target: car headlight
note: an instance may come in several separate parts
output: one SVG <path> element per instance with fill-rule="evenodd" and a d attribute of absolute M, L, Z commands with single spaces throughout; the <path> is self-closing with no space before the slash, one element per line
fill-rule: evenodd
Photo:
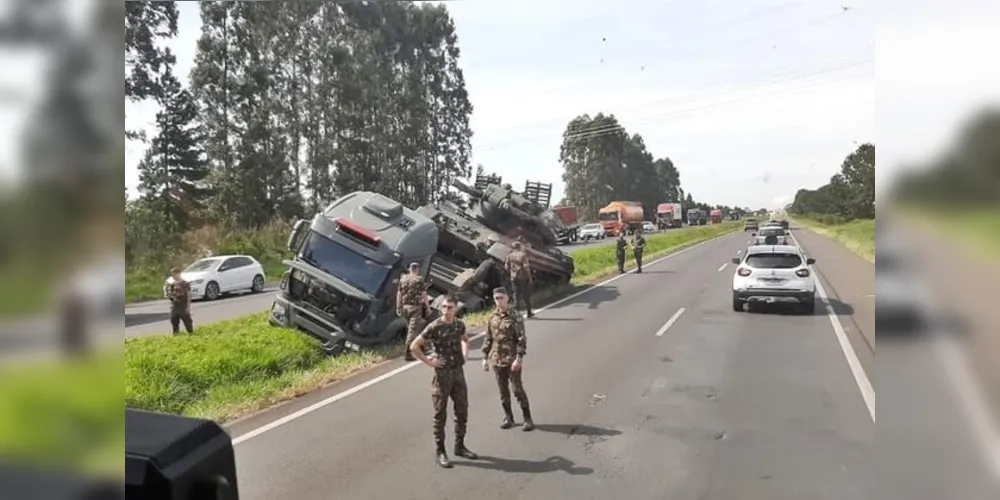
<path fill-rule="evenodd" d="M 292 272 L 291 277 L 296 280 L 304 284 L 309 284 L 311 280 L 309 276 L 303 272 L 295 268 Z"/>
<path fill-rule="evenodd" d="M 204 281 L 204 279 L 197 279 L 190 281 L 191 286 L 192 285 L 198 285 L 203 283 Z"/>

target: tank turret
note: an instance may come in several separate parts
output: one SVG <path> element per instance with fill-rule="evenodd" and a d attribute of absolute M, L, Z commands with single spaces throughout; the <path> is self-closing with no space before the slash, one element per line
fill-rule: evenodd
<path fill-rule="evenodd" d="M 523 236 L 526 241 L 534 246 L 552 246 L 557 244 L 557 236 L 551 225 L 551 221 L 544 217 L 545 209 L 508 187 L 495 184 L 486 184 L 482 190 L 469 186 L 458 180 L 453 180 L 452 186 L 470 197 L 470 203 L 467 212 L 489 228 L 510 237 Z"/>

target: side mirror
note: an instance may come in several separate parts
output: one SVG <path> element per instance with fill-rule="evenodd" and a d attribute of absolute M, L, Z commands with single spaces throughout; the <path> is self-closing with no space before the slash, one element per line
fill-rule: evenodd
<path fill-rule="evenodd" d="M 815 259 L 813 258 L 807 258 L 806 261 L 807 265 L 811 265 L 815 264 Z"/>
<path fill-rule="evenodd" d="M 286 247 L 290 251 L 294 253 L 300 245 L 301 238 L 308 227 L 306 225 L 307 221 L 302 219 L 296 221 L 287 241 Z"/>
<path fill-rule="evenodd" d="M 734 264 L 740 264 L 740 259 L 739 257 L 735 257 L 731 259 L 731 262 Z"/>

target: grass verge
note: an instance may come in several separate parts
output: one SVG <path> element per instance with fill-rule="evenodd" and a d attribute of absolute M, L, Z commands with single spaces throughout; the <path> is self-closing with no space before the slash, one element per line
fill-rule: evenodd
<path fill-rule="evenodd" d="M 125 472 L 121 454 L 125 444 L 124 413 L 121 406 L 122 369 L 123 355 L 121 349 L 70 362 L 49 362 L 0 368 L 0 455 L 15 461 L 97 475 L 120 477 Z"/>
<path fill-rule="evenodd" d="M 146 337 L 128 340 L 125 345 L 125 403 L 126 407 L 228 421 L 318 389 L 323 386 L 343 379 L 402 354 L 403 347 L 398 345 L 369 349 L 332 358 L 324 357 L 315 340 L 294 330 L 272 327 L 267 323 L 267 312 L 201 327 L 192 335 Z M 581 250 L 574 254 L 577 274 L 569 285 L 536 291 L 533 301 L 540 306 L 579 290 L 616 272 L 614 249 L 610 245 Z M 647 238 L 646 262 L 741 228 L 739 224 L 723 224 L 667 232 Z M 470 328 L 483 325 L 489 311 L 467 315 L 465 319 Z"/>
<path fill-rule="evenodd" d="M 800 225 L 825 236 L 841 244 L 854 253 L 868 261 L 874 263 L 875 259 L 875 219 L 865 219 L 832 223 L 822 221 L 812 218 L 796 218 L 795 221 Z"/>

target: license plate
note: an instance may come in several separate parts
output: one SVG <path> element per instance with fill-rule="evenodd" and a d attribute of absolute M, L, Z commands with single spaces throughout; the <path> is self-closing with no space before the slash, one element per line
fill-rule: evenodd
<path fill-rule="evenodd" d="M 759 280 L 762 284 L 771 285 L 781 285 L 784 281 L 783 279 L 777 278 L 762 278 Z"/>

